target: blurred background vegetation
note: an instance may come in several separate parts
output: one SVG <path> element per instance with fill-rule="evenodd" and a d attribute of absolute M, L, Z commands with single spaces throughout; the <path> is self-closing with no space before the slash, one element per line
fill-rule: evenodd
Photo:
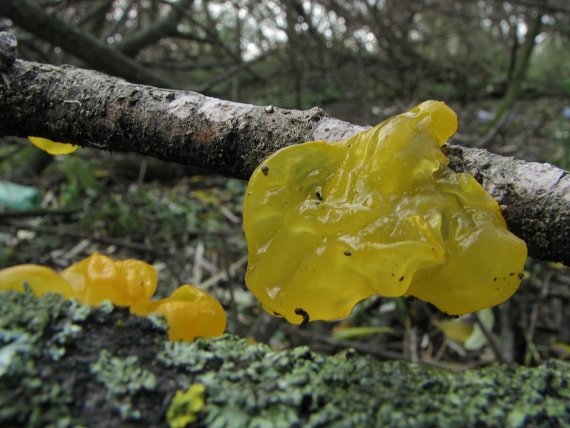
<path fill-rule="evenodd" d="M 458 112 L 460 125 L 452 143 L 485 147 L 495 152 L 532 161 L 551 162 L 563 168 L 570 167 L 570 6 L 566 0 L 421 0 L 21 0 L 1 0 L 28 9 L 38 22 L 0 14 L 0 28 L 18 36 L 18 58 L 57 65 L 66 64 L 108 72 L 111 61 L 135 60 L 137 67 L 159 77 L 163 85 L 197 91 L 206 95 L 240 102 L 300 109 L 321 106 L 329 115 L 357 124 L 372 125 L 427 99 L 444 100 Z M 168 164 L 134 155 L 81 149 L 71 155 L 51 157 L 20 138 L 0 138 L 0 179 L 33 188 L 35 202 L 19 211 L 0 205 L 0 268 L 28 262 L 42 264 L 60 270 L 96 251 L 118 258 L 138 258 L 153 264 L 159 270 L 159 295 L 164 296 L 183 283 L 193 283 L 216 295 L 229 311 L 229 331 L 282 348 L 308 343 L 317 351 L 332 353 L 349 346 L 379 359 L 398 358 L 440 365 L 469 367 L 505 361 L 531 365 L 550 359 L 570 359 L 570 272 L 563 266 L 529 260 L 525 279 L 515 297 L 503 305 L 460 320 L 450 320 L 425 302 L 374 297 L 362 302 L 348 319 L 330 323 L 315 322 L 298 329 L 266 315 L 244 285 L 243 277 L 247 261 L 247 247 L 241 225 L 242 201 L 246 183 L 182 165 Z M 120 56 L 106 59 L 93 54 L 94 45 L 114 50 Z M 71 34 L 66 38 L 52 37 L 38 21 Z"/>

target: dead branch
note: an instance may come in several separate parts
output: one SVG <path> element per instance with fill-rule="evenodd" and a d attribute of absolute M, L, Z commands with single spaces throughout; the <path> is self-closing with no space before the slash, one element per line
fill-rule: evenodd
<path fill-rule="evenodd" d="M 170 90 L 134 84 L 96 72 L 65 66 L 60 67 L 16 60 L 4 69 L 0 83 L 0 135 L 24 137 L 30 135 L 111 151 L 133 152 L 159 159 L 201 167 L 235 178 L 247 179 L 258 164 L 269 154 L 285 146 L 321 139 L 331 141 L 346 139 L 364 128 L 326 116 L 319 107 L 304 111 L 282 109 L 271 106 L 256 106 L 225 101 L 186 91 Z M 481 149 L 473 149 L 450 145 L 444 148 L 455 171 L 471 173 L 502 206 L 509 229 L 527 242 L 530 255 L 537 259 L 562 262 L 570 266 L 570 179 L 567 172 L 548 164 L 526 162 L 493 154 Z"/>

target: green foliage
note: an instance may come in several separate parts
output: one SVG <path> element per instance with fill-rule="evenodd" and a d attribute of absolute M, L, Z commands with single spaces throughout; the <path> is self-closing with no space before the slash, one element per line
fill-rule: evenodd
<path fill-rule="evenodd" d="M 68 206 L 76 204 L 81 201 L 83 195 L 90 197 L 95 197 L 99 195 L 103 188 L 103 184 L 96 179 L 95 172 L 95 164 L 77 155 L 72 154 L 64 156 L 63 163 L 63 167 L 66 177 L 66 183 L 63 183 L 60 188 L 60 201 L 63 206 Z"/>
<path fill-rule="evenodd" d="M 529 79 L 536 85 L 545 86 L 553 89 L 557 91 L 564 91 L 570 95 L 570 78 L 566 77 L 570 75 L 570 58 L 568 54 L 569 46 L 569 41 L 557 36 L 551 36 L 537 45 L 531 58 L 529 66 L 528 75 Z"/>

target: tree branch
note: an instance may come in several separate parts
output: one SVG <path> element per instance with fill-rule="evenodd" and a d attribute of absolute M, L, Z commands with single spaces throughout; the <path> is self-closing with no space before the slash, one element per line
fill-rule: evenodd
<path fill-rule="evenodd" d="M 58 46 L 67 52 L 81 59 L 96 69 L 109 74 L 127 79 L 134 82 L 169 88 L 181 88 L 181 86 L 167 80 L 149 71 L 132 59 L 117 50 L 98 42 L 94 37 L 71 25 L 45 12 L 36 2 L 29 0 L 1 0 L 0 5 L 0 15 L 11 19 L 15 24 L 37 36 Z"/>
<path fill-rule="evenodd" d="M 177 26 L 179 22 L 184 15 L 185 10 L 190 7 L 193 0 L 182 0 L 176 6 L 172 6 L 171 11 L 161 20 L 153 24 L 146 27 L 135 34 L 115 44 L 114 48 L 126 55 L 132 57 L 136 55 L 141 49 L 154 43 L 165 37 L 178 35 Z"/>
<path fill-rule="evenodd" d="M 168 90 L 133 84 L 105 75 L 68 66 L 58 67 L 17 60 L 2 73 L 0 81 L 0 135 L 25 136 L 32 135 L 104 150 L 132 152 L 161 159 L 205 168 L 232 177 L 247 179 L 255 168 L 269 154 L 283 147 L 312 140 L 338 141 L 349 137 L 365 128 L 329 117 L 319 108 L 303 111 L 249 105 L 215 99 L 191 92 Z M 530 163 L 489 153 L 485 150 L 449 145 L 444 148 L 454 170 L 470 172 L 502 206 L 509 229 L 528 243 L 529 255 L 537 259 L 562 262 L 570 266 L 570 179 L 567 172 L 548 164 Z"/>

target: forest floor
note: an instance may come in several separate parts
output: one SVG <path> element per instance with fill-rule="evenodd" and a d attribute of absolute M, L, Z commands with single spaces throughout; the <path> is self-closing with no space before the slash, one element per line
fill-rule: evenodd
<path fill-rule="evenodd" d="M 570 269 L 557 264 L 528 260 L 524 279 L 517 292 L 507 303 L 453 321 L 426 302 L 372 297 L 360 303 L 348 318 L 333 322 L 312 322 L 302 327 L 294 326 L 266 314 L 246 287 L 243 279 L 247 261 L 247 245 L 242 227 L 242 205 L 246 182 L 127 154 L 99 152 L 83 148 L 66 157 L 57 157 L 38 175 L 20 173 L 41 155 L 24 142 L 11 140 L 13 144 L 3 144 L 0 154 L 0 175 L 7 180 L 19 174 L 19 182 L 41 190 L 42 203 L 36 210 L 13 213 L 0 210 L 0 268 L 25 263 L 43 264 L 59 271 L 97 251 L 117 259 L 136 258 L 152 264 L 159 272 L 157 296 L 164 297 L 181 284 L 190 283 L 202 287 L 219 299 L 228 311 L 228 332 L 266 342 L 276 349 L 286 349 L 307 344 L 315 351 L 329 355 L 352 346 L 358 353 L 381 359 L 400 359 L 456 368 L 478 367 L 499 362 L 511 362 L 531 366 L 549 360 L 570 361 Z M 493 152 L 530 161 L 551 162 L 567 169 L 570 165 L 570 119 L 563 117 L 563 109 L 570 101 L 557 99 L 537 99 L 518 102 L 507 123 L 488 148 Z M 459 118 L 459 130 L 451 142 L 468 146 L 474 145 L 485 133 L 498 101 L 491 100 L 465 105 L 451 103 Z M 356 106 L 344 104 L 325 107 L 327 114 L 356 123 Z M 375 106 L 373 121 L 379 121 L 404 111 L 413 104 Z"/>

